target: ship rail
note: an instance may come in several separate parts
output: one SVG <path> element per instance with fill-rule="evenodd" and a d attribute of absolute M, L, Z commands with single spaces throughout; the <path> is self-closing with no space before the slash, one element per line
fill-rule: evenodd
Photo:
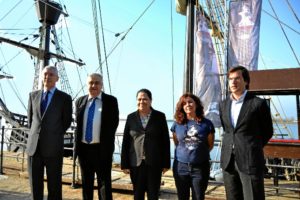
<path fill-rule="evenodd" d="M 268 158 L 266 161 L 266 167 L 270 170 L 269 176 L 273 178 L 273 184 L 272 189 L 275 189 L 278 195 L 278 191 L 282 189 L 295 191 L 300 193 L 300 188 L 288 187 L 280 186 L 279 182 L 280 178 L 279 172 L 283 169 L 284 173 L 289 172 L 289 177 L 291 177 L 290 181 L 291 180 L 299 181 L 299 187 L 300 185 L 300 163 L 294 164 L 288 163 L 279 163 L 269 162 Z M 3 174 L 4 149 L 4 145 L 15 145 L 20 147 L 18 152 L 12 156 L 6 156 L 8 157 L 17 159 L 21 165 L 21 172 L 25 172 L 25 165 L 27 157 L 25 153 L 26 143 L 24 142 L 9 140 L 4 136 L 8 131 L 12 131 L 18 128 L 6 128 L 2 125 L 1 133 L 1 137 L 0 174 Z M 65 162 L 62 164 L 72 166 L 72 179 L 71 183 L 72 187 L 76 187 L 78 183 L 79 177 L 79 164 L 74 157 L 73 151 L 74 147 L 73 145 L 71 146 L 67 146 L 63 149 L 66 151 L 71 151 L 73 154 L 67 153 L 68 157 L 71 157 L 72 162 L 67 163 Z M 115 162 L 116 160 L 120 160 L 120 151 L 116 151 L 113 155 L 119 157 L 118 159 L 114 159 L 114 166 L 120 167 L 120 162 Z M 72 130 L 68 132 L 70 141 L 74 141 L 74 131 Z M 119 137 L 123 137 L 123 134 L 119 132 L 116 135 L 116 142 L 120 141 Z M 217 178 L 214 180 L 209 181 L 218 184 L 223 184 L 221 180 L 217 180 Z M 269 153 L 264 152 L 266 157 L 271 157 L 273 156 Z M 211 160 L 211 163 L 219 163 L 219 160 Z M 21 128 L 20 131 L 28 132 L 28 129 Z M 267 146 L 273 144 L 270 141 Z M 221 143 L 220 139 L 217 143 Z M 221 144 L 214 144 L 218 146 Z M 115 145 L 121 145 L 120 143 Z M 172 160 L 174 159 L 172 155 Z M 172 137 L 169 138 L 172 140 Z"/>

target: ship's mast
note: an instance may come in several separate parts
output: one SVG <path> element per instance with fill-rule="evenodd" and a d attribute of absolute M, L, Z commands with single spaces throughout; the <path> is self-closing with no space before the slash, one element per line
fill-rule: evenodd
<path fill-rule="evenodd" d="M 51 26 L 56 24 L 62 11 L 62 9 L 61 5 L 55 2 L 46 0 L 44 1 L 35 1 L 36 9 L 39 20 L 42 24 L 42 26 L 40 29 L 40 43 L 38 57 L 38 61 L 35 67 L 35 74 L 33 86 L 33 90 L 42 88 L 42 82 L 41 77 L 40 75 L 45 66 L 49 64 L 50 57 L 49 53 L 50 47 L 50 38 Z"/>
<path fill-rule="evenodd" d="M 194 31 L 195 11 L 195 0 L 187 0 L 187 17 L 186 46 L 185 65 L 184 82 L 183 93 L 188 92 L 192 93 L 193 91 L 193 81 L 194 61 Z"/>

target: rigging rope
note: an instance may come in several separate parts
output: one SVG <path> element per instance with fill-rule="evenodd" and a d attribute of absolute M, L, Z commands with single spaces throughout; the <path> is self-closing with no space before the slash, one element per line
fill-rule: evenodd
<path fill-rule="evenodd" d="M 73 56 L 74 59 L 76 59 L 76 58 L 73 46 L 70 35 L 69 29 L 67 25 L 66 19 L 64 16 L 64 21 L 66 28 L 67 32 L 68 40 L 70 43 L 71 48 L 71 52 Z M 84 85 L 81 78 L 79 71 L 79 69 L 80 68 L 76 67 L 77 74 L 79 78 L 79 80 L 81 87 L 84 87 Z M 74 98 L 72 99 L 76 99 L 77 95 L 76 95 L 72 97 Z"/>
<path fill-rule="evenodd" d="M 102 14 L 100 2 L 100 0 L 98 0 L 99 15 L 100 19 L 101 27 L 102 35 L 103 45 L 105 60 L 106 67 L 108 79 L 109 88 L 110 92 L 110 94 L 112 94 L 111 89 L 110 76 L 109 72 L 107 58 L 106 60 L 107 55 L 105 42 L 104 31 L 103 27 Z"/>
<path fill-rule="evenodd" d="M 288 4 L 289 8 L 294 15 L 296 19 L 298 22 L 299 24 L 300 22 L 300 21 L 297 15 L 291 5 L 289 1 L 290 0 L 286 0 L 287 4 Z"/>
<path fill-rule="evenodd" d="M 296 54 L 288 38 L 284 29 L 283 28 L 281 23 L 279 22 L 278 17 L 276 13 L 270 0 L 268 0 L 269 3 L 273 12 L 274 13 L 276 18 L 278 21 L 281 28 L 281 30 L 282 30 L 289 45 L 291 49 L 298 64 L 299 67 L 300 65 L 300 63 Z"/>
<path fill-rule="evenodd" d="M 12 80 L 13 81 L 8 80 L 8 82 L 14 93 L 17 97 L 17 98 L 20 102 L 25 110 L 27 110 L 25 105 L 23 101 L 22 100 L 21 96 L 17 87 L 14 81 Z M 4 64 L 1 68 L 2 73 L 6 74 L 6 73 L 2 71 L 2 69 L 4 66 L 7 66 L 8 70 L 9 69 L 7 64 L 11 61 L 13 60 L 11 58 L 7 63 L 5 57 L 1 48 L 0 49 L 1 53 L 3 58 L 5 62 L 5 65 Z M 17 54 L 18 56 L 21 52 L 20 50 L 19 53 Z M 14 58 L 16 57 L 15 55 Z"/>
<path fill-rule="evenodd" d="M 125 38 L 130 31 L 134 26 L 141 18 L 151 6 L 155 1 L 156 0 L 153 0 L 146 8 L 138 18 L 126 32 L 113 48 L 111 50 L 107 55 L 105 59 L 108 59 L 109 57 L 119 45 Z M 83 85 L 82 87 L 79 91 L 75 96 L 77 96 L 82 90 L 83 92 L 84 87 Z M 105 61 L 102 61 L 100 65 L 96 70 L 97 71 L 102 65 Z M 117 38 L 120 34 L 121 33 L 116 33 L 115 35 Z"/>
<path fill-rule="evenodd" d="M 175 102 L 174 102 L 175 97 L 174 80 L 174 44 L 173 27 L 173 0 L 170 0 L 171 11 L 170 14 L 171 20 L 170 18 L 171 22 L 171 32 L 170 30 L 171 34 L 171 63 L 172 75 L 171 73 L 172 79 L 172 108 L 175 108 Z M 174 114 L 174 109 L 172 109 L 173 111 L 173 116 Z"/>
<path fill-rule="evenodd" d="M 131 31 L 134 26 L 141 18 L 151 6 L 155 1 L 156 0 L 153 0 L 146 8 L 138 18 L 132 25 L 125 33 L 122 37 L 117 43 L 111 50 L 108 54 L 106 58 L 104 59 L 108 59 L 109 57 L 119 45 L 125 38 L 130 31 Z M 120 36 L 120 33 L 116 33 L 115 35 L 116 37 Z M 104 62 L 106 61 L 102 61 L 101 66 Z M 97 69 L 99 69 L 98 67 Z"/>
<path fill-rule="evenodd" d="M 285 23 L 275 17 L 266 11 L 264 10 L 262 11 L 277 21 L 279 22 L 277 23 L 280 23 L 286 27 L 293 31 L 297 34 L 300 35 L 300 32 L 291 27 Z"/>
<path fill-rule="evenodd" d="M 264 96 L 265 100 L 267 97 L 269 98 L 271 103 L 273 107 L 276 112 L 276 113 L 274 116 L 271 112 L 272 116 L 272 119 L 274 119 L 278 116 L 277 113 L 279 113 L 279 112 L 273 100 L 274 99 L 270 97 L 272 96 L 268 96 L 266 97 Z M 279 119 L 281 124 L 284 124 L 284 126 L 285 126 L 289 136 L 292 138 L 293 138 L 292 132 L 290 128 L 285 124 L 281 114 L 279 114 Z M 283 113 L 283 116 L 286 120 L 287 118 L 287 116 L 285 112 L 284 111 L 280 98 L 278 96 L 274 96 L 277 100 Z M 281 136 L 283 137 L 284 135 L 281 130 L 279 126 L 280 125 L 277 120 L 273 120 L 273 124 L 275 124 L 277 128 L 277 130 L 279 130 Z M 267 69 L 266 64 L 263 57 L 262 57 L 261 53 L 259 53 L 264 69 Z M 275 138 L 277 138 L 277 135 L 275 135 Z"/>
<path fill-rule="evenodd" d="M 96 44 L 98 56 L 98 61 L 99 67 L 96 69 L 100 69 L 100 72 L 103 76 L 102 64 L 101 59 L 102 61 L 101 57 L 101 53 L 99 37 L 100 37 L 99 34 L 98 24 L 97 15 L 97 10 L 96 3 L 95 1 L 97 0 L 91 0 L 92 4 L 93 17 L 94 23 L 94 27 L 96 40 Z"/>
<path fill-rule="evenodd" d="M 22 1 L 24 0 L 21 0 L 15 4 L 4 16 L 0 19 L 0 22 L 12 12 L 21 2 Z"/>

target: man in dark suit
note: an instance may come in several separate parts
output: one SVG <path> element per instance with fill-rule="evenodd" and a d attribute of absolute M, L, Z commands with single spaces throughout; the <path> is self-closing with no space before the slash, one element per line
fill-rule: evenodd
<path fill-rule="evenodd" d="M 83 196 L 83 200 L 93 200 L 94 177 L 96 172 L 97 178 L 99 199 L 104 200 L 112 200 L 111 177 L 111 172 L 114 147 L 115 135 L 119 120 L 119 116 L 118 103 L 116 98 L 103 92 L 102 93 L 103 82 L 102 75 L 94 73 L 89 75 L 87 81 L 88 90 L 89 94 L 81 97 L 75 102 L 76 110 L 76 120 L 77 124 L 76 133 L 76 155 L 78 156 L 81 169 L 82 178 Z"/>
<path fill-rule="evenodd" d="M 224 131 L 221 153 L 221 166 L 223 170 L 225 188 L 227 200 L 239 200 L 245 199 L 254 200 L 260 200 L 265 199 L 264 190 L 264 169 L 265 165 L 263 149 L 273 134 L 273 127 L 270 109 L 265 100 L 248 93 L 250 78 L 248 70 L 242 66 L 238 66 L 230 69 L 228 73 L 229 88 L 231 92 L 230 96 L 220 104 L 220 112 L 221 120 Z"/>
<path fill-rule="evenodd" d="M 28 122 L 30 130 L 28 137 L 26 151 L 28 155 L 28 169 L 33 200 L 42 200 L 44 188 L 43 180 L 44 176 L 44 168 L 46 168 L 48 192 L 48 200 L 62 200 L 62 168 L 63 160 L 64 134 L 71 124 L 72 118 L 72 100 L 69 95 L 57 89 L 55 85 L 58 80 L 58 72 L 56 68 L 52 66 L 47 66 L 42 70 L 43 82 L 43 89 L 36 91 L 30 93 L 28 107 Z"/>

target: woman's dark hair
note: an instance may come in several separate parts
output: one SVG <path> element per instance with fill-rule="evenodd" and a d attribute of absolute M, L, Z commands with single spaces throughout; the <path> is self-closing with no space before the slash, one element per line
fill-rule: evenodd
<path fill-rule="evenodd" d="M 242 75 L 242 76 L 244 80 L 247 83 L 246 86 L 247 91 L 249 89 L 250 81 L 250 77 L 249 72 L 245 67 L 241 66 L 235 66 L 237 67 L 233 67 L 229 69 L 227 76 L 229 77 L 230 74 L 237 71 L 241 71 Z"/>
<path fill-rule="evenodd" d="M 142 92 L 142 93 L 146 93 L 150 100 L 152 100 L 152 94 L 150 90 L 143 88 L 144 89 L 140 89 L 137 93 L 136 96 L 137 98 L 138 94 Z"/>
<path fill-rule="evenodd" d="M 196 121 L 200 121 L 204 116 L 204 109 L 200 100 L 197 96 L 191 93 L 184 93 L 180 98 L 178 102 L 177 101 L 176 110 L 174 116 L 176 122 L 180 124 L 184 124 L 187 123 L 188 120 L 185 112 L 183 108 L 185 100 L 188 97 L 192 98 L 195 102 L 196 106 Z"/>

